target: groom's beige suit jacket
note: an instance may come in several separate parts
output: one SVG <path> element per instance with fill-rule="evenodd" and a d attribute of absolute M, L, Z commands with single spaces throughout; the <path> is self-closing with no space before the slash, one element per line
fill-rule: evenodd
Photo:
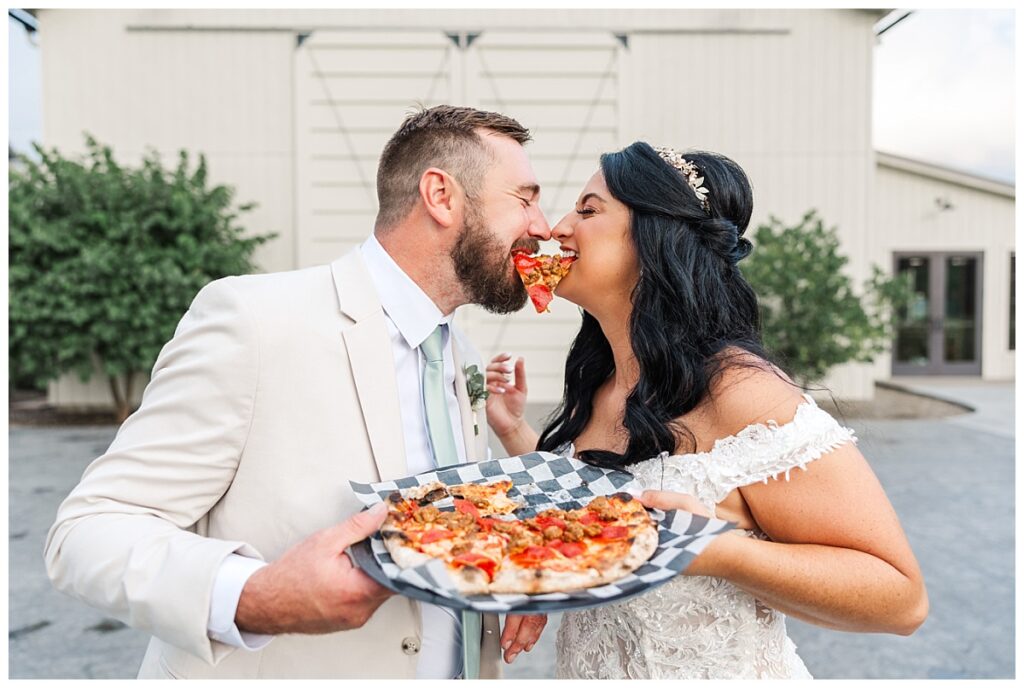
<path fill-rule="evenodd" d="M 418 603 L 397 595 L 386 601 L 363 628 L 325 635 L 280 635 L 258 652 L 240 649 L 209 639 L 207 633 L 213 580 L 222 561 L 231 552 L 272 561 L 312 532 L 335 524 L 361 509 L 348 480 L 367 482 L 397 478 L 408 473 L 392 353 L 385 316 L 357 248 L 330 265 L 284 273 L 226 278 L 209 284 L 199 294 L 158 357 L 140 409 L 123 424 L 108 451 L 87 467 L 81 482 L 61 505 L 44 547 L 47 570 L 56 587 L 153 636 L 138 677 L 226 678 L 275 677 L 415 677 L 422 628 Z M 453 327 L 456 385 L 468 458 L 487 458 L 487 429 L 483 417 L 476 436 L 462 367 L 480 359 Z M 485 615 L 480 677 L 499 677 L 498 617 Z"/>

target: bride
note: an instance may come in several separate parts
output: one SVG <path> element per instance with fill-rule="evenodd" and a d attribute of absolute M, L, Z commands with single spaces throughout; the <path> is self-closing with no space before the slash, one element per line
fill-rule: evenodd
<path fill-rule="evenodd" d="M 558 223 L 551 235 L 579 257 L 557 292 L 583 309 L 583 323 L 566 360 L 564 401 L 539 436 L 523 419 L 527 390 L 524 361 L 499 354 L 487 368 L 489 423 L 511 456 L 541 449 L 631 472 L 644 490 L 641 500 L 649 507 L 684 510 L 737 522 L 738 529 L 716 539 L 680 576 L 646 594 L 614 605 L 564 614 L 557 636 L 558 678 L 810 678 L 785 629 L 786 616 L 837 630 L 910 634 L 923 623 L 929 607 L 921 572 L 883 489 L 854 442 L 853 432 L 837 423 L 769 362 L 758 335 L 758 301 L 736 265 L 752 250 L 743 235 L 752 213 L 752 193 L 744 171 L 729 158 L 708 152 L 678 153 L 639 142 L 604 156 L 573 210 Z M 533 646 L 546 620 L 541 616 L 510 616 L 502 640 L 506 662 Z"/>

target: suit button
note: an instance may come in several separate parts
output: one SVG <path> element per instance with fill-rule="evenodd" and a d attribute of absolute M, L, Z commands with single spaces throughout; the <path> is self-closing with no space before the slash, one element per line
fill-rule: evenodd
<path fill-rule="evenodd" d="M 416 655 L 420 650 L 420 643 L 418 639 L 414 637 L 407 637 L 403 639 L 401 644 L 403 652 L 408 655 Z"/>

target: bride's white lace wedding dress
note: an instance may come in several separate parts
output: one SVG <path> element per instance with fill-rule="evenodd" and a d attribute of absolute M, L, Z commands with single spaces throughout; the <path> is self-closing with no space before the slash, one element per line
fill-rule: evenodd
<path fill-rule="evenodd" d="M 721 578 L 680 576 L 648 593 L 614 605 L 564 614 L 557 635 L 557 678 L 641 679 L 812 678 L 787 635 L 784 615 L 759 603 L 757 599 Z M 671 456 L 667 454 L 628 467 L 642 488 L 677 491 L 693 495 L 711 510 L 735 488 L 784 476 L 848 441 L 856 441 L 853 431 L 840 425 L 807 395 L 791 422 L 784 424 L 750 425 L 734 436 L 718 440 L 709 452 Z M 768 540 L 762 531 L 740 531 L 741 535 Z M 575 454 L 571 444 L 562 453 Z"/>

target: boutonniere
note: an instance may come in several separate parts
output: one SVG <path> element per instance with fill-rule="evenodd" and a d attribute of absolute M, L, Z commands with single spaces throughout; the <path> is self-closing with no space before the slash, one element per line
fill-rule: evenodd
<path fill-rule="evenodd" d="M 466 385 L 473 416 L 474 430 L 475 435 L 479 436 L 479 429 L 477 411 L 483 407 L 490 393 L 486 390 L 485 379 L 477 365 L 471 365 L 463 368 L 464 373 L 466 377 Z"/>

